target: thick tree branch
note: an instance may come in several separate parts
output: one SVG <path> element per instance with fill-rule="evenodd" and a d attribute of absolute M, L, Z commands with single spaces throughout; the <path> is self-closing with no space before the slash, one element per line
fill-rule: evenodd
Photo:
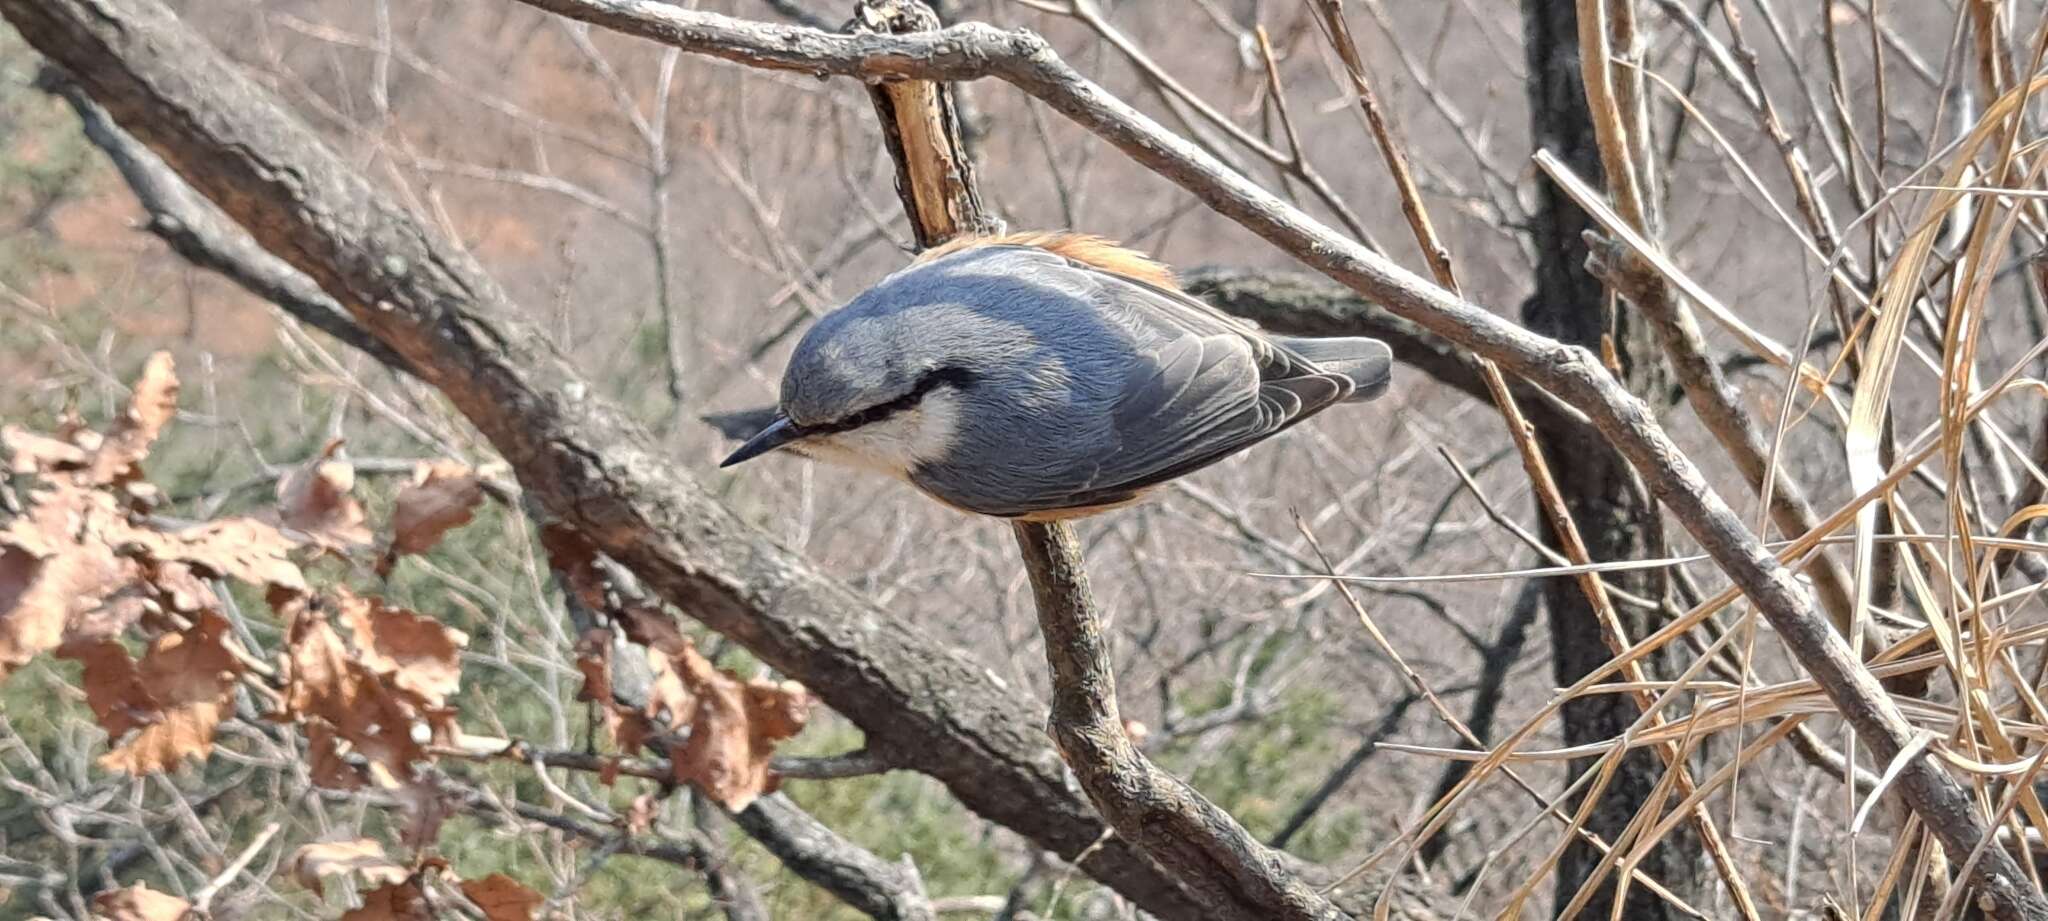
<path fill-rule="evenodd" d="M 529 497 L 634 571 L 655 593 L 804 683 L 866 732 L 870 750 L 890 763 L 927 773 L 946 784 L 967 807 L 1068 860 L 1088 852 L 1080 868 L 1155 915 L 1179 918 L 1200 914 L 1181 888 L 1121 840 L 1098 844 L 1104 825 L 1071 788 L 1056 754 L 1037 730 L 1038 710 L 995 682 L 983 666 L 868 603 L 721 507 L 619 409 L 601 398 L 475 264 L 373 188 L 258 86 L 153 1 L 116 0 L 110 3 L 5 3 L 0 10 L 30 43 L 75 75 L 80 86 L 191 184 L 345 308 L 352 329 L 375 340 L 404 368 L 440 388 L 511 463 Z M 296 297 L 278 303 L 303 319 L 317 323 L 317 303 Z"/>
<path fill-rule="evenodd" d="M 1037 36 L 968 22 L 933 34 L 837 36 L 801 28 L 763 25 L 643 0 L 522 0 L 535 6 L 691 51 L 766 68 L 867 77 L 964 81 L 993 75 L 1032 95 L 1296 258 L 1427 329 L 1546 389 L 1581 412 L 1624 454 L 1656 496 L 1760 611 L 1881 762 L 1890 763 L 1909 743 L 1913 734 L 1899 709 L 1807 598 L 1784 566 L 1768 552 L 1657 423 L 1647 405 L 1627 392 L 1588 352 L 1530 333 L 1486 309 L 1461 299 L 1332 231 L 1073 71 Z M 1923 755 L 1902 766 L 1896 789 L 1952 852 L 1971 853 L 1985 840 L 1989 826 L 1962 785 L 1932 759 Z M 2048 917 L 2048 902 L 2005 852 L 1992 846 L 1972 873 L 1992 914 L 2005 919 Z"/>
<path fill-rule="evenodd" d="M 39 82 L 74 106 L 87 136 L 113 160 L 150 217 L 150 227 L 182 254 L 263 296 L 310 291 L 311 297 L 272 297 L 274 303 L 289 304 L 292 315 L 332 308 L 342 340 L 386 357 L 393 354 L 369 337 L 304 275 L 267 253 L 162 162 L 107 117 L 106 112 L 55 69 L 46 69 Z M 931 908 L 915 883 L 915 872 L 885 862 L 852 844 L 778 794 L 760 799 L 732 819 L 796 874 L 836 895 L 849 906 L 878 919 L 930 919 Z M 482 757 L 502 756 L 595 773 L 603 771 L 667 782 L 676 775 L 666 758 L 622 759 L 578 752 L 533 751 L 522 745 L 507 748 Z M 816 757 L 775 756 L 772 769 L 783 778 L 834 779 L 879 773 L 889 768 L 864 750 L 841 755 Z M 700 861 L 715 890 L 732 890 L 731 917 L 765 917 L 749 901 L 743 879 L 721 877 L 718 861 Z M 203 261 L 179 245 L 188 240 L 210 255 Z M 644 698 L 622 701 L 637 708 L 645 705 Z M 671 852 L 647 854 L 666 860 Z"/>

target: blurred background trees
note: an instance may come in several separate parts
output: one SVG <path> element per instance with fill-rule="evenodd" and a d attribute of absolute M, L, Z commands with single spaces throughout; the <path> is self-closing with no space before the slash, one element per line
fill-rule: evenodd
<path fill-rule="evenodd" d="M 358 504 L 362 538 L 336 548 L 283 525 L 321 618 L 353 590 L 466 637 L 433 740 L 432 809 L 368 782 L 352 791 L 318 775 L 310 713 L 263 698 L 264 667 L 285 675 L 317 618 L 278 598 L 276 582 L 212 571 L 245 661 L 210 751 L 133 778 L 99 760 L 117 746 L 83 654 L 26 658 L 0 686 L 0 917 L 87 917 L 100 896 L 139 882 L 232 917 L 333 916 L 391 886 L 384 862 L 335 873 L 304 845 L 370 840 L 405 875 L 429 852 L 447 865 L 423 899 L 498 918 L 471 887 L 502 873 L 563 916 L 1116 918 L 1139 912 L 1130 895 L 966 805 L 928 770 L 950 752 L 876 753 L 856 723 L 822 706 L 775 753 L 787 779 L 757 803 L 679 780 L 692 722 L 648 702 L 698 661 L 629 625 L 654 607 L 622 571 L 566 567 L 487 441 L 430 386 L 306 325 L 165 245 L 38 55 L 0 28 L 0 418 L 73 445 L 130 417 L 151 354 L 168 350 L 182 388 L 144 461 L 151 534 L 241 517 L 267 521 Z M 1466 773 L 1425 748 L 1465 748 L 1437 706 L 1494 744 L 1612 652 L 1577 580 L 1500 574 L 1555 564 L 1559 550 L 1479 378 L 1457 350 L 1336 287 L 1032 99 L 986 80 L 957 88 L 984 200 L 1014 228 L 1073 227 L 1151 251 L 1225 309 L 1274 325 L 1387 335 L 1405 362 L 1392 398 L 1337 414 L 1082 529 L 1136 741 L 1261 839 L 1334 877 L 1366 864 L 1422 881 L 1445 909 L 1555 915 L 1600 860 L 1496 769 L 1413 856 L 1399 840 Z M 173 4 L 188 24 L 277 95 L 354 168 L 478 261 L 599 390 L 656 433 L 665 456 L 737 513 L 1041 713 L 1046 677 L 1031 596 L 1005 528 L 931 507 L 893 485 L 787 459 L 733 477 L 712 469 L 728 443 L 702 416 L 771 402 L 783 357 L 806 323 L 904 262 L 913 248 L 872 111 L 860 85 L 722 64 L 508 3 L 293 1 Z M 1956 140 L 2037 67 L 2038 3 L 1609 2 L 1634 17 L 1611 73 L 1635 76 L 1650 236 L 1749 331 L 1701 311 L 1711 358 L 1783 471 L 1824 516 L 1851 500 L 1846 407 L 1863 377 L 1869 309 L 1912 231 L 1946 217 L 1932 266 L 1892 282 L 1919 287 L 1885 427 L 1886 454 L 1941 425 L 1943 452 L 1892 491 L 1885 532 L 1930 540 L 1879 554 L 1874 620 L 1898 657 L 1934 651 L 1930 622 L 1982 639 L 1967 656 L 1955 644 L 1909 715 L 1952 748 L 1994 765 L 2031 759 L 2039 663 L 2032 548 L 1952 547 L 1941 534 L 2026 535 L 2002 524 L 2040 501 L 2041 412 L 2015 391 L 1966 424 L 1953 393 L 1978 394 L 2009 370 L 2034 377 L 2045 329 L 2036 199 L 1974 195 L 1931 206 Z M 1592 184 L 1604 181 L 1572 3 L 1342 4 L 1469 298 L 1602 357 L 1655 411 L 1759 535 L 1791 538 L 1688 403 L 1643 315 L 1585 268 L 1587 230 L 1613 237 L 1529 161 L 1545 148 Z M 1123 3 L 982 0 L 938 4 L 941 18 L 1034 29 L 1077 69 L 1333 226 L 1424 270 L 1315 4 L 1259 0 Z M 1731 861 L 1765 917 L 1805 916 L 1829 898 L 1857 912 L 1937 917 L 1952 869 L 1905 812 L 1883 803 L 1851 831 L 1874 774 L 1816 693 L 1794 694 L 1702 731 L 1686 758 L 1703 781 L 1764 732 L 1781 732 L 1707 799 Z M 1574 414 L 1518 388 L 1593 560 L 1656 559 L 1694 553 L 1624 461 Z M 1737 916 L 1691 825 L 1679 823 L 1639 868 L 1668 894 L 1633 884 L 1621 917 Z M 1730 632 L 1699 692 L 1803 676 L 1736 605 L 1644 666 L 1669 681 Z M 1640 639 L 1727 584 L 1694 560 L 1609 576 L 1629 639 Z M 1643 809 L 1674 815 L 1662 763 L 1645 749 L 1627 758 L 1585 828 L 1616 841 Z M 1576 699 L 1520 748 L 1606 744 L 1642 712 L 1628 694 Z M 387 561 L 436 463 L 474 483 L 467 521 Z M 2037 190 L 2034 105 L 1960 183 Z M 704 659 L 759 690 L 795 681 L 681 610 L 675 624 Z M 837 27 L 847 11 L 812 0 L 733 0 L 704 7 L 761 21 Z M 80 475 L 9 442 L 15 475 L 0 517 L 24 520 L 45 480 Z M 1513 765 L 1540 797 L 1556 797 L 1593 762 L 1581 752 Z M 1968 773 L 2016 840 L 2039 828 L 2008 777 Z M 1390 578 L 1353 587 L 1372 622 L 1429 687 L 1419 692 L 1320 571 Z M 122 648 L 147 672 L 150 639 L 212 633 L 154 610 Z M 806 854 L 873 886 L 872 905 L 820 880 Z M 1788 384 L 1787 354 L 1835 378 L 1820 394 Z M 657 736 L 646 764 L 619 742 L 621 728 Z M 1607 917 L 1613 877 L 1579 911 Z M 136 503 L 124 480 L 79 487 Z M 1802 707 L 1813 716 L 1797 733 L 1770 720 Z M 699 671 L 689 701 L 723 685 Z M 407 818 L 445 810 L 431 834 Z"/>

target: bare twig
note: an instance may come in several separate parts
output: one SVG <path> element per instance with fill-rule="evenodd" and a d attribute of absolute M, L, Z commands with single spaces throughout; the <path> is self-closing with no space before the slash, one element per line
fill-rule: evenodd
<path fill-rule="evenodd" d="M 1485 739 L 1490 733 L 1504 693 L 1510 669 L 1520 661 L 1528 630 L 1542 607 L 1542 582 L 1531 579 L 1519 590 L 1496 640 L 1485 651 L 1471 706 L 1464 721 L 1475 738 Z M 1446 764 L 1432 795 L 1432 801 L 1439 801 L 1452 794 L 1471 769 L 1470 763 L 1454 761 Z M 1436 836 L 1425 842 L 1419 850 L 1422 860 L 1433 864 L 1452 840 L 1447 836 Z"/>
<path fill-rule="evenodd" d="M 1231 140 L 1308 188 L 1355 238 L 1376 251 L 1381 249 L 1365 224 L 1308 159 L 1297 143 L 1284 153 L 1236 123 L 1177 80 L 1138 45 L 1106 19 L 1096 0 L 1064 0 L 1063 4 L 1042 6 L 1042 10 L 1073 18 L 1094 31 L 1131 63 L 1169 106 L 1185 109 L 1225 134 Z M 1235 163 L 1224 150 L 1214 149 L 1219 158 Z"/>
<path fill-rule="evenodd" d="M 1339 0 L 1320 0 L 1317 6 L 1327 37 L 1342 57 L 1370 129 L 1400 193 L 1404 214 L 1439 284 L 1455 295 L 1461 293 L 1448 251 L 1437 234 L 1407 166 L 1405 150 L 1377 100 L 1362 59 L 1352 39 Z M 1581 566 L 1592 561 L 1574 517 L 1525 418 L 1495 363 L 1483 359 L 1479 370 L 1504 419 L 1534 491 L 1569 562 Z M 1693 825 L 1743 918 L 1755 919 L 1756 911 L 1746 885 L 1714 821 L 1703 807 L 1693 811 Z M 1611 652 L 1620 656 L 1630 644 L 1605 581 L 1590 571 L 1577 579 Z M 1582 48 L 1588 72 L 1598 69 L 1605 89 L 1606 54 L 1593 51 L 1605 48 L 1604 18 L 1588 14 L 1588 8 L 1600 9 L 1604 0 L 1583 0 L 1579 3 L 1582 45 L 1588 32 L 1598 32 L 1599 44 Z M 1680 795 L 1689 797 L 1695 787 L 1676 745 L 1655 748 Z M 1641 203 L 1635 200 L 1636 182 L 1624 159 L 1621 186 L 1626 187 L 1632 208 L 1641 215 Z M 1647 677 L 1639 662 L 1629 661 L 1622 671 L 1623 680 L 1642 683 Z M 1647 710 L 1652 702 L 1648 692 L 1635 693 L 1637 704 Z M 1598 108 L 1593 79 L 1588 80 L 1589 103 Z"/>
<path fill-rule="evenodd" d="M 1767 443 L 1753 418 L 1742 410 L 1733 386 L 1707 353 L 1704 338 L 1689 308 L 1673 293 L 1669 284 L 1630 250 L 1607 238 L 1588 238 L 1590 270 L 1638 306 L 1650 320 L 1694 410 L 1759 495 L 1768 496 L 1773 521 L 1788 534 L 1801 534 L 1812 529 L 1817 520 L 1801 489 L 1782 467 L 1770 463 Z M 1846 573 L 1824 555 L 1817 555 L 1808 571 L 1814 579 L 1823 605 L 1839 630 L 1848 631 L 1853 603 Z M 1587 186 L 1570 175 L 1569 166 L 1541 151 L 1536 162 L 1559 181 L 1562 187 L 1597 217 L 1601 211 Z"/>
<path fill-rule="evenodd" d="M 229 864 L 199 889 L 194 891 L 190 899 L 193 911 L 203 916 L 209 911 L 213 898 L 243 871 L 282 828 L 281 823 L 273 822 L 265 826 Z"/>

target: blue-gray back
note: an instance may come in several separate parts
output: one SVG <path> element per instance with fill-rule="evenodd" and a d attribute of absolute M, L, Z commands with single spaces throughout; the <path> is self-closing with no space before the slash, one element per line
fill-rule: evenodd
<path fill-rule="evenodd" d="M 1350 379 L 1321 369 L 1250 327 L 1178 292 L 1108 273 L 1032 246 L 971 247 L 900 271 L 817 323 L 800 344 L 783 381 L 783 408 L 800 423 L 837 418 L 864 400 L 904 393 L 929 372 L 950 368 L 969 369 L 974 377 L 954 394 L 962 403 L 954 447 L 945 456 L 910 472 L 913 482 L 955 505 L 988 514 L 1011 515 L 1108 504 L 1229 455 L 1353 393 Z"/>

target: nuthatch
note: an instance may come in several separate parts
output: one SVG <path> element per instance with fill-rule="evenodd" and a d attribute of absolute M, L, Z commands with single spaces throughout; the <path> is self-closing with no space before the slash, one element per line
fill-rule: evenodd
<path fill-rule="evenodd" d="M 1392 355 L 1385 343 L 1369 338 L 1308 339 L 1269 335 L 1192 298 L 1156 261 L 1098 238 L 1068 234 L 1019 234 L 959 240 L 933 249 L 817 322 L 798 343 L 783 377 L 775 420 L 722 461 L 726 467 L 778 449 L 900 478 L 949 506 L 986 515 L 1039 521 L 1075 517 L 1133 503 L 1149 489 L 1232 455 L 1338 402 L 1369 400 L 1387 389 Z"/>

